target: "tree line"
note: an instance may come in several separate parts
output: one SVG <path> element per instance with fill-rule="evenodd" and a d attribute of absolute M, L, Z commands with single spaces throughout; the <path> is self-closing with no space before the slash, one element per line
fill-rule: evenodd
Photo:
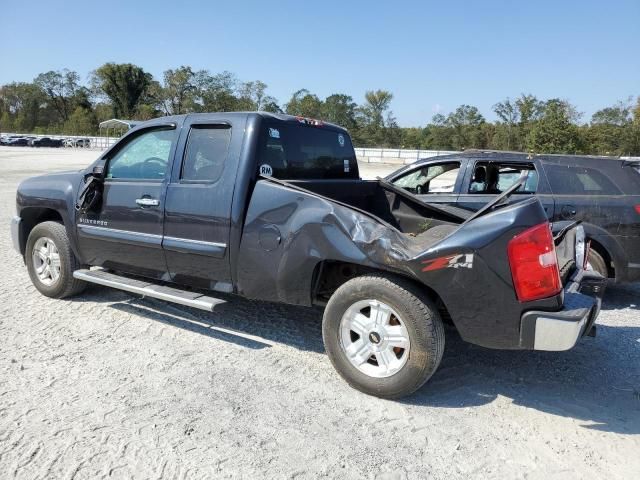
<path fill-rule="evenodd" d="M 350 130 L 355 146 L 421 149 L 461 150 L 471 148 L 556 153 L 640 156 L 640 97 L 627 99 L 597 111 L 586 122 L 576 107 L 563 98 L 541 99 L 529 94 L 503 100 L 493 106 L 497 121 L 487 121 L 476 107 L 463 104 L 448 114 L 438 113 L 423 127 L 400 127 L 391 109 L 393 94 L 385 90 L 366 91 L 363 104 L 358 104 L 349 94 L 335 93 L 323 99 L 306 89 L 297 90 L 284 105 L 267 93 L 268 86 L 260 80 L 241 81 L 231 72 L 214 73 L 185 66 L 166 70 L 161 79 L 157 79 L 137 65 L 106 63 L 91 73 L 87 82 L 82 83 L 79 73 L 66 69 L 39 74 L 32 82 L 15 82 L 0 86 L 0 130 L 6 132 L 82 135 L 97 134 L 98 122 L 111 118 L 146 120 L 161 116 L 194 112 L 255 110 L 304 116 L 339 124 Z"/>

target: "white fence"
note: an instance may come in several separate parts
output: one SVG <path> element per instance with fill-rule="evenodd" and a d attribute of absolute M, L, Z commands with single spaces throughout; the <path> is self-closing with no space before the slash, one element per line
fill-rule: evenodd
<path fill-rule="evenodd" d="M 379 148 L 354 148 L 356 155 L 359 162 L 370 163 L 395 164 L 410 164 L 421 158 L 425 158 L 459 153 L 455 151 L 437 150 L 417 150 L 401 149 Z M 120 139 L 116 137 L 90 136 L 52 135 L 45 135 L 10 133 L 2 133 L 2 135 L 13 136 L 61 139 L 71 139 L 75 140 L 86 139 L 90 140 L 90 147 L 83 147 L 103 150 L 108 148 Z M 71 142 L 72 146 L 77 147 L 76 142 Z"/>
<path fill-rule="evenodd" d="M 81 147 L 84 148 L 89 148 L 102 150 L 106 149 L 118 141 L 120 137 L 88 136 L 60 135 L 32 134 L 11 133 L 1 132 L 1 136 L 14 136 L 21 137 L 42 138 L 46 138 L 66 140 L 66 139 L 75 140 L 69 145 L 73 147 L 82 148 L 74 141 L 88 139 L 90 142 L 89 147 Z"/>
<path fill-rule="evenodd" d="M 366 163 L 408 164 L 412 163 L 419 159 L 425 158 L 452 154 L 459 153 L 455 151 L 433 150 L 417 150 L 399 149 L 377 148 L 355 148 L 356 156 L 358 161 Z"/>

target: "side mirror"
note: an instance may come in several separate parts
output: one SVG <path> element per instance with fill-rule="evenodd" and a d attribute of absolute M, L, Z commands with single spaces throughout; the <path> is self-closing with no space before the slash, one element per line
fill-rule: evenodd
<path fill-rule="evenodd" d="M 104 166 L 102 165 L 96 165 L 95 167 L 94 165 L 92 172 L 92 176 L 97 179 L 102 180 L 104 179 Z"/>

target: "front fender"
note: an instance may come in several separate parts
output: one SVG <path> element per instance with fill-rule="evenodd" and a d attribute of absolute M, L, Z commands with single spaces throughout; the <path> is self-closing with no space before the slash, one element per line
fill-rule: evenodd
<path fill-rule="evenodd" d="M 18 187 L 16 196 L 17 212 L 21 219 L 21 250 L 23 254 L 27 238 L 30 231 L 42 218 L 51 218 L 48 214 L 53 211 L 59 216 L 65 226 L 71 246 L 75 254 L 80 257 L 77 244 L 75 225 L 75 205 L 76 195 L 83 178 L 82 172 L 66 172 L 35 177 L 24 180 Z"/>

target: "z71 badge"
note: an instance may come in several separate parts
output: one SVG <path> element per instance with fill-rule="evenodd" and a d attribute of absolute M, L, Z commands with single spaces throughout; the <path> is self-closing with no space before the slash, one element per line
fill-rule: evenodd
<path fill-rule="evenodd" d="M 473 254 L 457 254 L 423 261 L 422 264 L 426 266 L 422 268 L 423 272 L 433 271 L 445 268 L 473 268 Z"/>

